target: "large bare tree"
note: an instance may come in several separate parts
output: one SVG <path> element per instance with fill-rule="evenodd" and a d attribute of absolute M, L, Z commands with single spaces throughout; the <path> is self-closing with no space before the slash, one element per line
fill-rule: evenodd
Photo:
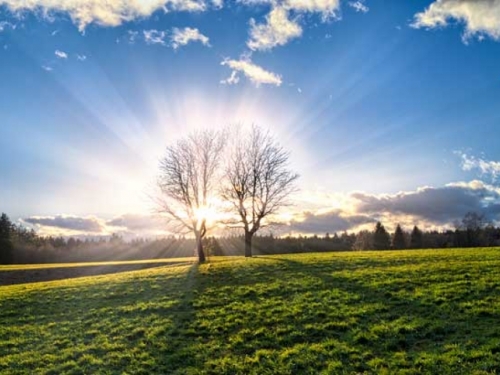
<path fill-rule="evenodd" d="M 257 126 L 253 126 L 250 130 L 246 132 L 240 129 L 232 139 L 232 148 L 229 153 L 225 171 L 225 179 L 222 189 L 222 197 L 231 204 L 236 220 L 228 222 L 229 227 L 243 227 L 245 238 L 245 257 L 252 257 L 252 238 L 257 231 L 267 225 L 265 219 L 276 213 L 279 209 L 288 204 L 287 198 L 296 189 L 295 182 L 299 176 L 288 169 L 289 153 L 285 151 L 276 139 L 268 132 Z"/>
<path fill-rule="evenodd" d="M 202 241 L 208 230 L 207 216 L 205 214 L 210 208 L 212 199 L 217 192 L 216 182 L 224 143 L 224 138 L 220 132 L 208 130 L 194 132 L 172 145 L 167 147 L 166 153 L 160 163 L 160 171 L 157 182 L 160 193 L 155 199 L 159 212 L 166 215 L 176 230 L 183 230 L 192 233 L 196 240 L 197 255 L 200 262 L 205 262 L 205 257 Z"/>

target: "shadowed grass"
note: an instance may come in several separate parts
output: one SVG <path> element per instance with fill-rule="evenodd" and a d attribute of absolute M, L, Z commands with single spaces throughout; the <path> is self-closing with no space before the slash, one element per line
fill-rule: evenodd
<path fill-rule="evenodd" d="M 28 283 L 57 280 L 81 277 L 132 271 L 168 265 L 193 264 L 195 258 L 178 258 L 176 259 L 166 259 L 142 261 L 104 262 L 75 263 L 63 264 L 27 265 L 24 269 L 22 265 L 5 266 L 0 268 L 0 286 Z"/>
<path fill-rule="evenodd" d="M 145 264 L 154 263 L 167 265 L 171 263 L 189 262 L 193 262 L 197 259 L 191 257 L 185 258 L 176 258 L 154 259 L 143 260 L 123 261 L 112 261 L 96 262 L 74 263 L 55 263 L 33 264 L 22 264 L 4 265 L 0 265 L 0 272 L 4 271 L 19 270 L 44 269 L 57 268 L 72 268 L 79 267 L 102 266 L 128 265 Z"/>
<path fill-rule="evenodd" d="M 0 331 L 0 373 L 82 374 L 86 373 L 133 374 L 271 374 L 364 373 L 461 373 L 492 374 L 500 372 L 500 251 L 496 249 L 470 249 L 466 250 L 446 250 L 340 253 L 260 257 L 252 259 L 233 258 L 213 259 L 212 263 L 199 266 L 171 266 L 119 274 L 34 284 L 0 287 L 0 308 L 3 316 Z"/>

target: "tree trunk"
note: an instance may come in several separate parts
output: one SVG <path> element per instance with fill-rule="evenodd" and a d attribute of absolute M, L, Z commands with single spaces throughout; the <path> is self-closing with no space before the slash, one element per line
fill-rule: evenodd
<path fill-rule="evenodd" d="M 252 257 L 252 237 L 254 235 L 250 232 L 245 232 L 245 257 Z"/>
<path fill-rule="evenodd" d="M 198 259 L 199 263 L 204 263 L 206 259 L 205 260 L 205 256 L 203 248 L 202 239 L 200 236 L 196 236 L 196 240 L 197 250 Z"/>

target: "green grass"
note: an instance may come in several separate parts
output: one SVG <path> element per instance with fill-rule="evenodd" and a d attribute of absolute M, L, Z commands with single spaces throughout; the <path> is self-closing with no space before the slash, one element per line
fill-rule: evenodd
<path fill-rule="evenodd" d="M 467 250 L 442 250 L 313 254 L 253 258 L 213 258 L 211 265 L 175 265 L 110 275 L 0 287 L 0 374 L 338 374 L 380 373 L 489 374 L 500 373 L 500 249 L 471 249 Z"/>
<path fill-rule="evenodd" d="M 4 265 L 0 265 L 0 272 L 4 271 L 21 270 L 43 269 L 54 268 L 67 268 L 78 267 L 101 266 L 131 265 L 141 264 L 156 263 L 165 263 L 166 265 L 170 263 L 188 262 L 192 262 L 196 259 L 192 257 L 185 258 L 175 258 L 153 259 L 144 260 L 122 261 L 89 262 L 81 263 L 54 263 L 32 264 L 24 264 Z"/>

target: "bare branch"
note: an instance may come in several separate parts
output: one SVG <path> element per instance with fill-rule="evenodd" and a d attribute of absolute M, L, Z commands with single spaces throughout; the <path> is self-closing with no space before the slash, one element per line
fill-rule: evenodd
<path fill-rule="evenodd" d="M 287 199 L 296 189 L 296 182 L 298 175 L 289 170 L 288 163 L 289 155 L 268 131 L 265 131 L 254 125 L 249 132 L 243 135 L 240 130 L 236 133 L 225 170 L 225 183 L 222 189 L 221 196 L 232 204 L 235 212 L 241 219 L 241 227 L 248 233 L 253 234 L 266 225 L 264 222 L 265 218 L 277 213 L 279 209 L 288 205 Z"/>
<path fill-rule="evenodd" d="M 214 193 L 213 184 L 217 179 L 220 166 L 220 160 L 225 141 L 220 132 L 205 130 L 195 132 L 167 147 L 165 155 L 160 162 L 160 171 L 157 181 L 159 192 L 158 197 L 154 198 L 158 212 L 163 214 L 180 227 L 192 231 L 201 246 L 201 241 L 208 231 L 206 219 L 199 214 L 202 210 L 207 209 L 211 198 Z"/>

